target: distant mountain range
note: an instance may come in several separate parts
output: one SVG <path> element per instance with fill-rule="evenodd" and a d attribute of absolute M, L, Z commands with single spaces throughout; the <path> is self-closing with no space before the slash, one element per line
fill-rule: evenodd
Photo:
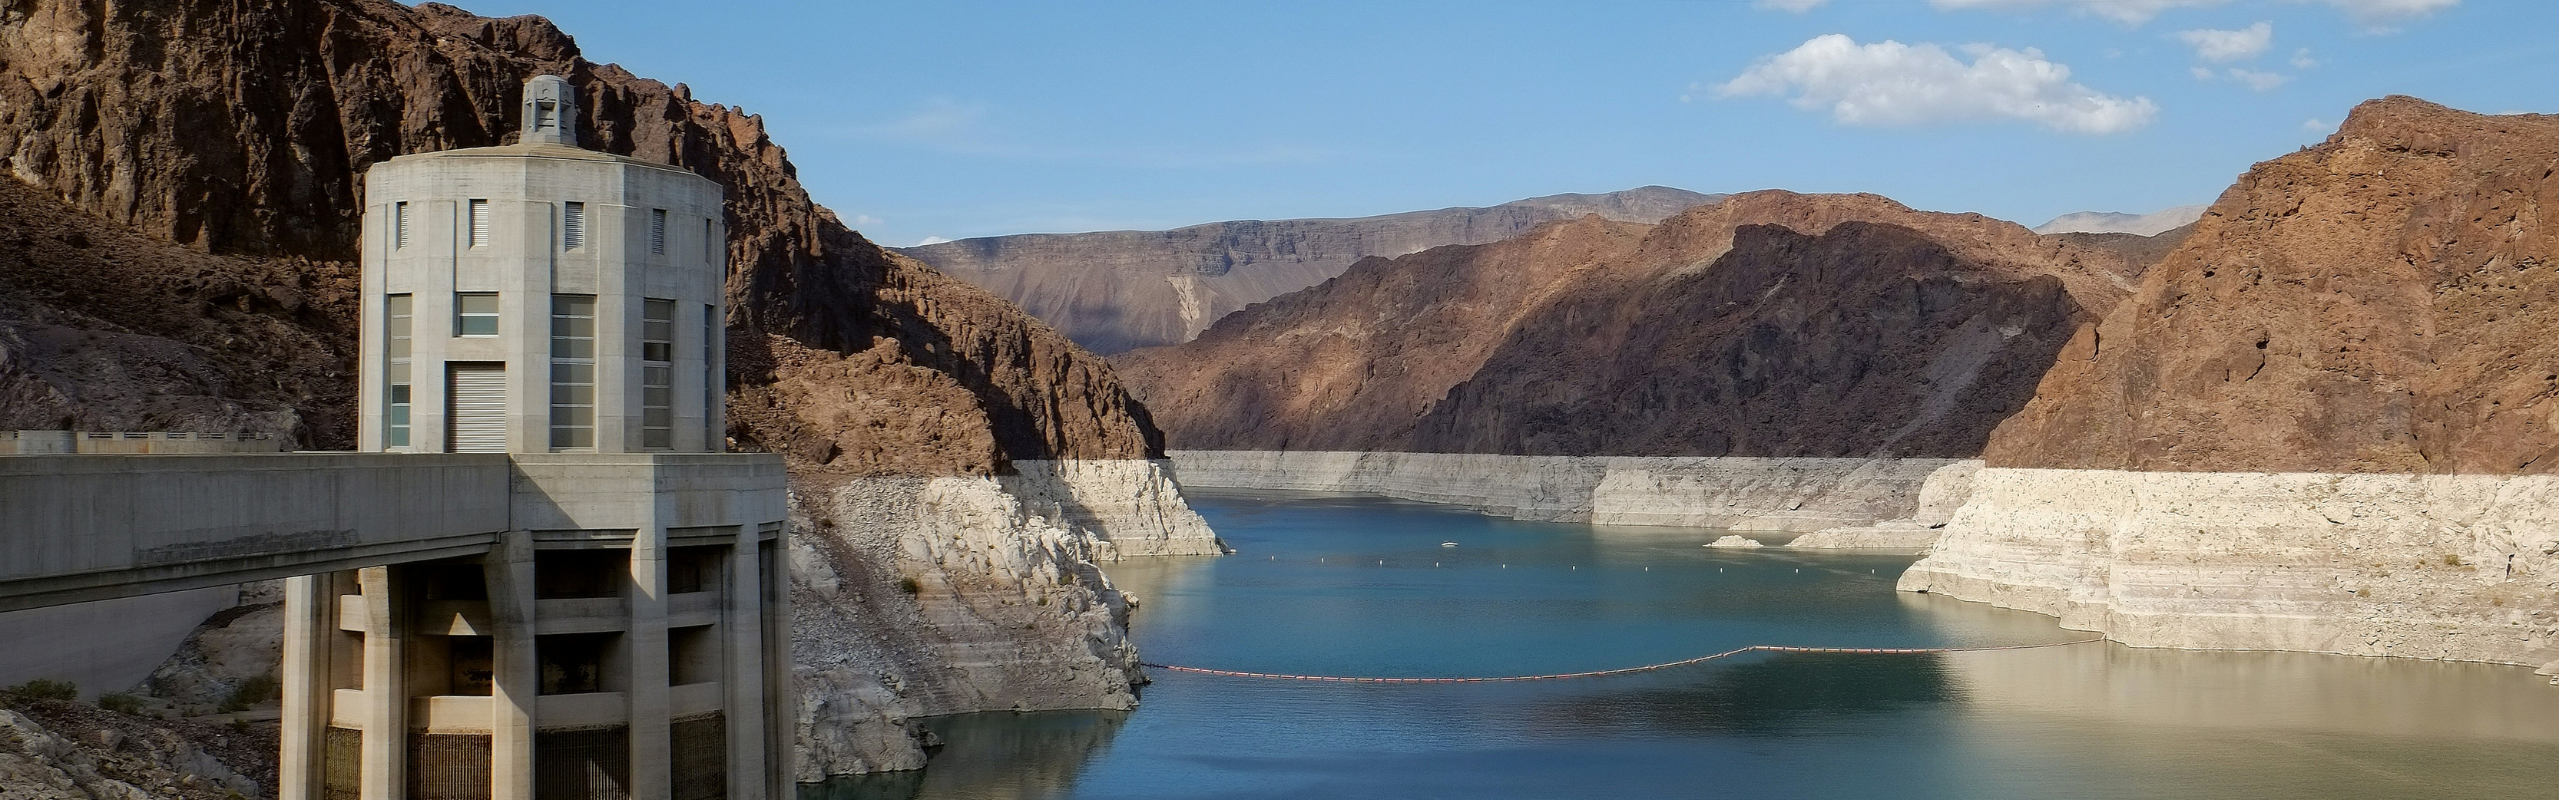
<path fill-rule="evenodd" d="M 2124 233 L 2142 236 L 2152 236 L 2191 224 L 2200 219 L 2209 205 L 2191 205 L 2171 208 L 2148 214 L 2135 214 L 2116 212 L 2080 212 L 2063 215 L 2031 230 L 2040 234 L 2077 233 Z"/>
<path fill-rule="evenodd" d="M 983 237 L 904 248 L 900 252 L 1008 299 L 1092 351 L 1104 354 L 1187 341 L 1217 320 L 1248 305 L 1323 282 L 1367 256 L 1401 256 L 1440 246 L 1490 243 L 1518 236 L 1543 223 L 1595 215 L 1609 220 L 1650 224 L 1725 196 L 1657 186 L 1600 194 L 1558 194 L 1479 208 L 1464 207 L 1355 218 L 1216 222 L 1164 231 L 1123 231 Z"/>
<path fill-rule="evenodd" d="M 1811 195 L 1766 191 L 1738 195 L 1653 225 L 1584 219 L 1550 224 L 1503 242 L 1363 260 L 1339 277 L 1226 317 L 1190 343 L 1123 353 L 1112 364 L 1177 449 L 1396 451 L 1532 455 L 1973 457 L 2000 421 L 2026 404 L 2059 348 L 2121 300 L 2172 243 L 2118 234 L 2035 235 L 2019 225 L 1977 215 L 1919 212 L 1874 195 Z"/>

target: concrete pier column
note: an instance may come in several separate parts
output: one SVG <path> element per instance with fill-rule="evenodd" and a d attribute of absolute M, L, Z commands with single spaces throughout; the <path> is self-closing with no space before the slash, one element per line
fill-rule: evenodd
<path fill-rule="evenodd" d="M 336 598 L 325 575 L 294 576 L 285 580 L 285 621 L 282 673 L 282 732 L 277 789 L 280 800 L 321 800 L 324 739 L 330 720 L 332 688 L 329 658 Z"/>
<path fill-rule="evenodd" d="M 758 800 L 769 789 L 765 775 L 764 618 L 763 564 L 757 526 L 742 526 L 729 557 L 721 629 L 726 635 L 724 652 L 727 657 L 722 677 L 728 742 L 728 800 Z"/>
<path fill-rule="evenodd" d="M 770 783 L 767 800 L 789 800 L 796 796 L 793 729 L 798 709 L 792 671 L 791 634 L 792 611 L 786 523 L 773 523 L 774 541 L 761 542 L 757 553 L 765 592 L 764 623 L 765 773 Z"/>
<path fill-rule="evenodd" d="M 358 577 L 365 614 L 362 678 L 364 728 L 361 739 L 361 773 L 359 794 L 360 800 L 406 800 L 407 733 L 405 715 L 408 703 L 405 673 L 406 603 L 402 601 L 397 569 L 387 567 L 361 568 Z"/>
<path fill-rule="evenodd" d="M 666 529 L 652 523 L 636 531 L 630 554 L 631 586 L 629 598 L 629 656 L 628 717 L 630 796 L 638 800 L 661 800 L 672 796 L 668 618 L 668 587 Z"/>
<path fill-rule="evenodd" d="M 491 800 L 533 800 L 535 789 L 534 713 L 538 702 L 540 675 L 537 642 L 534 552 L 529 531 L 508 531 L 483 562 L 492 630 L 493 666 L 491 764 Z"/>

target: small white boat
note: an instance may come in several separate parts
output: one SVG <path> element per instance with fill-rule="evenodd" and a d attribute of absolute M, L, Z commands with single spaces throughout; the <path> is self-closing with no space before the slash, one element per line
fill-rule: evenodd
<path fill-rule="evenodd" d="M 1450 541 L 1441 543 L 1440 546 L 1444 548 L 1454 548 L 1458 546 L 1457 542 Z"/>

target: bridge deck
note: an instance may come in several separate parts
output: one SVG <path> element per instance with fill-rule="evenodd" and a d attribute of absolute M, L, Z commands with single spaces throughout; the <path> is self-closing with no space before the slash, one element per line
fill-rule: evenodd
<path fill-rule="evenodd" d="M 766 455 L 297 453 L 218 455 L 41 455 L 0 457 L 0 611 L 155 593 L 344 569 L 483 553 L 509 529 L 628 529 L 642 526 L 731 525 L 781 519 L 780 459 Z"/>

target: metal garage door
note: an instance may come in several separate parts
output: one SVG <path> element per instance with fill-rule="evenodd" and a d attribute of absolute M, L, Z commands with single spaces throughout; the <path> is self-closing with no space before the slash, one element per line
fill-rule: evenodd
<path fill-rule="evenodd" d="M 498 363 L 466 363 L 451 365 L 447 401 L 447 451 L 452 452 L 507 452 L 505 367 Z"/>

